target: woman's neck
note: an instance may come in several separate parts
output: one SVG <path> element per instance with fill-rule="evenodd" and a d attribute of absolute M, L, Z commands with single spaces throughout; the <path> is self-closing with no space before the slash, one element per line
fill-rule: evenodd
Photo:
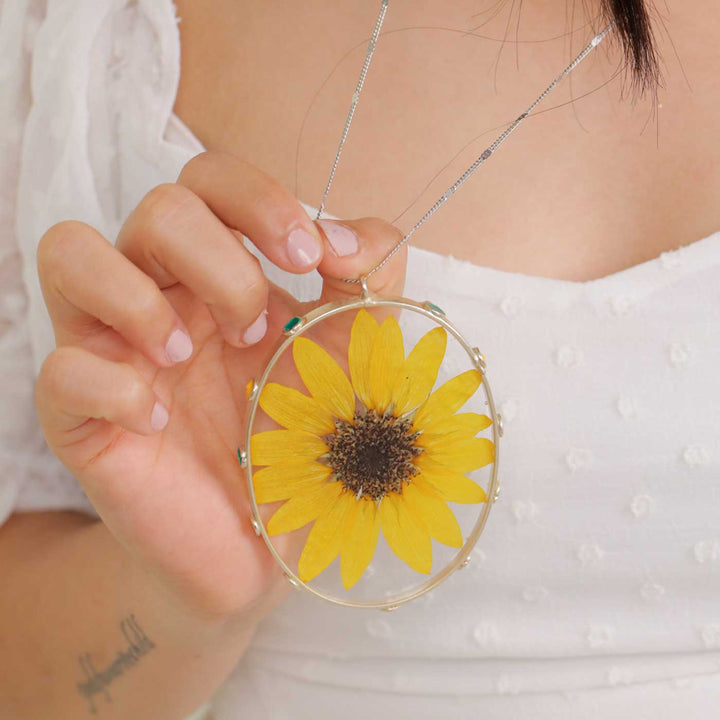
<path fill-rule="evenodd" d="M 713 28 L 720 19 L 716 0 L 671 1 L 667 21 L 673 38 L 658 36 L 667 76 L 657 106 L 651 94 L 633 103 L 622 95 L 621 50 L 610 37 L 538 109 L 503 148 L 412 241 L 417 245 L 509 271 L 585 280 L 616 271 L 703 236 L 720 227 L 720 134 L 711 130 L 720 114 L 714 62 L 718 48 Z M 328 205 L 329 213 L 346 217 L 377 215 L 392 221 L 409 208 L 396 224 L 407 230 L 509 121 L 522 111 L 593 35 L 579 2 L 565 16 L 565 2 L 524 2 L 517 29 L 517 3 L 504 3 L 495 17 L 488 11 L 496 1 L 393 0 Z M 202 4 L 179 0 L 183 68 L 175 110 L 207 147 L 233 151 L 281 180 L 306 202 L 318 204 L 380 3 L 366 0 L 263 3 L 212 0 Z"/>

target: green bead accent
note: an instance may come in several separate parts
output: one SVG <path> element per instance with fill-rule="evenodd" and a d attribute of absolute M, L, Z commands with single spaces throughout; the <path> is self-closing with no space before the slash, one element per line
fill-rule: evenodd
<path fill-rule="evenodd" d="M 444 316 L 445 312 L 440 307 L 433 303 L 427 300 L 425 304 L 428 309 L 429 309 L 439 314 Z"/>
<path fill-rule="evenodd" d="M 302 321 L 302 317 L 295 316 L 288 321 L 283 328 L 283 332 L 287 333 L 291 331 Z"/>

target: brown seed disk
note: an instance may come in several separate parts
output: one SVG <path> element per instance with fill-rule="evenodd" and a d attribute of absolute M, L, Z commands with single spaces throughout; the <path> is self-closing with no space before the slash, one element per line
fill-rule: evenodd
<path fill-rule="evenodd" d="M 418 471 L 412 460 L 422 452 L 422 448 L 416 446 L 415 441 L 419 434 L 411 431 L 410 420 L 381 415 L 372 410 L 364 414 L 356 413 L 352 422 L 336 420 L 336 432 L 325 439 L 330 449 L 326 460 L 345 487 L 357 495 L 360 491 L 378 501 L 389 491 L 400 492 L 403 481 L 409 481 Z"/>

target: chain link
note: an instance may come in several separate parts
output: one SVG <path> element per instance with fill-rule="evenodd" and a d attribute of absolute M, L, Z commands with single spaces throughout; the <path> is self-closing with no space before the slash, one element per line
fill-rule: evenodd
<path fill-rule="evenodd" d="M 365 60 L 354 92 L 352 98 L 351 106 L 344 126 L 339 144 L 328 181 L 315 220 L 319 219 L 324 211 L 325 203 L 337 169 L 343 149 L 365 81 L 373 54 L 375 50 L 378 37 L 386 15 L 389 2 L 389 0 L 382 0 L 380 13 L 376 22 L 374 30 L 368 45 Z"/>
<path fill-rule="evenodd" d="M 611 30 L 615 23 L 610 23 L 602 32 L 593 37 L 587 45 L 575 58 L 548 86 L 524 112 L 517 117 L 475 160 L 462 174 L 435 202 L 416 224 L 411 229 L 385 256 L 380 262 L 360 278 L 342 280 L 350 284 L 362 284 L 365 288 L 367 279 L 385 265 L 411 237 L 442 205 L 449 200 L 460 187 L 500 147 L 511 134 L 556 87 L 568 75 L 594 50 Z M 390 0 L 382 0 L 380 13 L 367 48 L 366 56 L 352 100 L 328 181 L 315 220 L 320 219 L 330 190 L 359 100 L 387 11 Z"/>

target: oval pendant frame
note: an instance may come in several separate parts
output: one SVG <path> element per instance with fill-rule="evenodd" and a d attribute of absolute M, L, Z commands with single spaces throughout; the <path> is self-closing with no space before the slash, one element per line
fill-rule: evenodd
<path fill-rule="evenodd" d="M 363 291 L 357 298 L 327 303 L 291 320 L 283 330 L 283 335 L 259 379 L 253 381 L 249 392 L 244 449 L 238 449 L 238 457 L 245 472 L 251 505 L 250 521 L 256 534 L 263 537 L 265 543 L 291 585 L 332 603 L 347 607 L 373 608 L 390 611 L 427 593 L 445 580 L 455 571 L 468 565 L 471 560 L 471 553 L 484 529 L 492 507 L 499 497 L 498 471 L 500 451 L 500 439 L 503 434 L 502 419 L 496 409 L 488 380 L 485 358 L 478 348 L 470 344 L 462 334 L 446 317 L 444 312 L 430 301 L 419 302 L 403 297 L 383 297 L 370 292 L 365 282 L 361 282 Z M 354 310 L 378 307 L 394 307 L 420 314 L 430 319 L 450 333 L 469 356 L 472 365 L 480 372 L 492 423 L 494 457 L 486 502 L 469 536 L 452 561 L 421 585 L 408 592 L 376 601 L 357 601 L 340 598 L 323 592 L 302 581 L 278 553 L 263 524 L 255 496 L 252 478 L 251 437 L 261 392 L 277 362 L 294 339 L 329 317 Z"/>

